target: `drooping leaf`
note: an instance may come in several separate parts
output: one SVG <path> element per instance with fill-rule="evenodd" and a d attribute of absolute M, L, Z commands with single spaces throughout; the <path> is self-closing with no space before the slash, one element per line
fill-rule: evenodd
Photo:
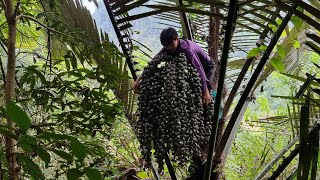
<path fill-rule="evenodd" d="M 267 48 L 267 46 L 263 45 L 262 44 L 259 48 L 260 50 L 265 51 Z"/>
<path fill-rule="evenodd" d="M 70 156 L 70 154 L 63 151 L 58 150 L 54 149 L 52 150 L 50 150 L 62 158 L 66 160 L 67 160 L 68 163 L 72 163 L 73 162 L 73 158 L 71 154 Z"/>
<path fill-rule="evenodd" d="M 39 156 L 46 164 L 48 167 L 49 162 L 50 164 L 51 157 L 49 153 L 44 149 L 40 147 L 35 147 L 34 149 L 35 151 Z"/>
<path fill-rule="evenodd" d="M 282 45 L 277 45 L 277 51 L 279 55 L 282 59 L 285 58 L 286 54 L 285 49 Z"/>
<path fill-rule="evenodd" d="M 70 62 L 68 58 L 65 58 L 65 64 L 68 71 L 70 71 Z"/>
<path fill-rule="evenodd" d="M 36 80 L 34 76 L 31 76 L 29 80 L 30 80 L 30 90 L 33 90 L 36 84 Z"/>
<path fill-rule="evenodd" d="M 85 171 L 86 174 L 89 179 L 90 180 L 102 180 L 102 176 L 100 172 L 96 169 L 92 168 L 87 168 Z"/>
<path fill-rule="evenodd" d="M 77 69 L 77 60 L 73 53 L 72 52 L 70 59 L 71 65 L 74 70 Z"/>
<path fill-rule="evenodd" d="M 261 51 L 261 49 L 257 47 L 258 48 L 254 48 L 249 51 L 247 55 L 247 59 L 257 56 Z"/>
<path fill-rule="evenodd" d="M 282 20 L 278 18 L 276 21 L 276 22 L 279 26 L 280 24 L 281 26 Z"/>
<path fill-rule="evenodd" d="M 67 135 L 52 133 L 50 132 L 46 132 L 44 133 L 40 136 L 38 137 L 49 140 L 51 139 L 58 140 L 66 140 L 70 138 L 71 137 Z"/>
<path fill-rule="evenodd" d="M 23 135 L 19 138 L 18 143 L 19 141 L 18 146 L 20 147 L 27 152 L 32 152 L 33 150 L 33 146 L 36 146 L 37 144 L 37 142 L 35 138 L 31 136 L 27 135 Z"/>
<path fill-rule="evenodd" d="M 37 141 L 36 138 L 29 135 L 22 135 L 19 139 L 20 144 L 22 141 L 22 143 L 26 143 L 32 145 L 37 145 Z"/>
<path fill-rule="evenodd" d="M 27 83 L 29 78 L 31 74 L 31 73 L 27 71 L 27 72 L 24 73 L 20 78 L 20 85 L 22 86 L 26 83 Z"/>
<path fill-rule="evenodd" d="M 295 49 L 299 49 L 300 47 L 301 46 L 299 41 L 297 40 L 295 40 L 293 44 L 293 45 Z"/>
<path fill-rule="evenodd" d="M 28 69 L 29 71 L 34 73 L 37 77 L 39 77 L 42 84 L 45 84 L 46 82 L 46 80 L 43 73 L 38 70 L 37 70 L 35 66 L 32 66 L 28 67 Z"/>
<path fill-rule="evenodd" d="M 284 72 L 285 68 L 284 70 L 284 66 L 283 63 L 281 59 L 277 58 L 273 57 L 275 58 L 270 59 L 272 60 L 270 61 L 272 66 L 277 70 L 281 72 Z"/>
<path fill-rule="evenodd" d="M 12 131 L 7 128 L 1 127 L 0 130 L 0 134 L 10 137 L 16 139 L 18 138 L 16 134 L 12 133 Z"/>
<path fill-rule="evenodd" d="M 6 116 L 6 112 L 5 108 L 0 106 L 0 117 L 5 117 Z"/>
<path fill-rule="evenodd" d="M 295 79 L 299 81 L 304 83 L 304 82 L 308 80 L 304 77 L 300 77 L 295 75 L 285 73 L 281 73 L 281 74 L 290 78 Z M 320 87 L 320 84 L 314 81 L 313 82 L 312 80 L 311 85 L 315 86 Z"/>
<path fill-rule="evenodd" d="M 42 13 L 38 13 L 36 17 L 36 19 L 40 19 L 40 18 L 45 16 L 45 12 L 40 12 Z"/>
<path fill-rule="evenodd" d="M 277 31 L 277 26 L 273 24 L 269 23 L 268 25 L 274 33 L 275 32 Z"/>
<path fill-rule="evenodd" d="M 71 143 L 70 148 L 72 152 L 73 155 L 77 157 L 80 162 L 84 162 L 83 161 L 86 155 L 86 148 L 79 140 L 75 138 L 72 138 L 70 139 Z"/>
<path fill-rule="evenodd" d="M 24 170 L 35 179 L 45 179 L 45 178 L 42 172 L 37 164 L 33 162 L 30 158 L 25 156 L 21 154 L 18 154 L 19 160 L 20 160 Z"/>
<path fill-rule="evenodd" d="M 303 23 L 301 18 L 300 18 L 297 16 L 292 16 L 291 18 L 291 22 L 295 25 L 294 26 L 300 30 L 302 27 L 302 23 Z"/>
<path fill-rule="evenodd" d="M 16 123 L 16 124 L 19 128 L 20 129 L 25 132 L 29 129 L 31 125 L 31 121 L 25 112 L 18 106 L 13 102 L 10 102 L 7 107 L 7 114 L 12 121 Z"/>
<path fill-rule="evenodd" d="M 18 146 L 22 148 L 24 151 L 29 152 L 29 153 L 33 151 L 33 149 L 29 144 L 25 143 L 19 143 Z"/>
<path fill-rule="evenodd" d="M 77 169 L 69 169 L 67 173 L 67 179 L 70 180 L 78 180 L 81 176 L 81 171 Z"/>
<path fill-rule="evenodd" d="M 137 175 L 139 178 L 144 179 L 148 178 L 148 176 L 147 172 L 143 171 L 139 172 L 138 171 Z"/>

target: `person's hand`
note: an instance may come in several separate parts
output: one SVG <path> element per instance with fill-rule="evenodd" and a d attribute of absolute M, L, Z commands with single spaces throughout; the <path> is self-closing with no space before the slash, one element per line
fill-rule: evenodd
<path fill-rule="evenodd" d="M 134 82 L 133 90 L 135 94 L 139 94 L 140 80 L 139 79 Z"/>
<path fill-rule="evenodd" d="M 204 105 L 208 105 L 212 100 L 212 96 L 211 96 L 209 91 L 207 90 L 203 93 L 202 97 Z"/>

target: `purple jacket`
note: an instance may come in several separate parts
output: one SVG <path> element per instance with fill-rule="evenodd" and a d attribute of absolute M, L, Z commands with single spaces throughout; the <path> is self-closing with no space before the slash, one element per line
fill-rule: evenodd
<path fill-rule="evenodd" d="M 214 64 L 213 60 L 209 57 L 199 45 L 192 41 L 183 39 L 179 39 L 179 43 L 177 48 L 175 54 L 184 53 L 185 53 L 186 56 L 188 61 L 192 63 L 193 67 L 195 67 L 201 79 L 202 89 L 204 91 L 206 87 L 210 90 L 212 89 L 211 83 L 213 78 L 214 72 Z M 162 53 L 162 52 L 166 51 L 163 47 L 158 54 Z"/>

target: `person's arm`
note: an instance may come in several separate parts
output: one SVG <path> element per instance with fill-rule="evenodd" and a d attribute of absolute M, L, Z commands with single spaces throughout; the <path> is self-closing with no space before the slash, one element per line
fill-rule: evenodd
<path fill-rule="evenodd" d="M 205 73 L 208 80 L 209 86 L 212 81 L 213 81 L 215 69 L 216 67 L 214 61 L 209 56 L 201 47 L 197 45 L 196 52 L 203 67 Z"/>
<path fill-rule="evenodd" d="M 202 88 L 202 98 L 205 105 L 209 104 L 211 102 L 212 98 L 209 91 L 208 86 L 208 80 L 206 76 L 205 72 L 197 54 L 198 53 L 194 53 L 192 57 L 192 63 L 197 71 L 200 77 Z"/>
<path fill-rule="evenodd" d="M 192 63 L 195 67 L 199 75 L 201 80 L 202 88 L 202 89 L 204 93 L 207 88 L 207 78 L 205 72 L 201 63 L 197 54 L 198 53 L 195 53 L 192 58 Z"/>

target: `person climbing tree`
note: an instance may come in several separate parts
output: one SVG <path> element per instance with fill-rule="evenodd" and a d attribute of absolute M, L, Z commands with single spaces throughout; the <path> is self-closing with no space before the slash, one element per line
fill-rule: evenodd
<path fill-rule="evenodd" d="M 196 43 L 192 41 L 183 39 L 178 37 L 178 34 L 174 28 L 167 28 L 162 31 L 160 36 L 160 40 L 163 47 L 152 60 L 156 59 L 159 56 L 164 53 L 169 53 L 175 57 L 179 56 L 180 53 L 184 53 L 186 57 L 188 62 L 195 68 L 200 78 L 201 83 L 202 95 L 202 100 L 205 107 L 215 98 L 216 92 L 213 88 L 213 77 L 215 73 L 215 63 L 203 49 Z M 203 163 L 206 159 L 208 146 L 204 146 L 202 150 L 203 154 L 201 157 L 194 157 L 195 168 L 196 168 L 194 173 L 191 177 L 191 179 L 197 179 L 202 177 L 204 168 Z M 133 89 L 135 93 L 139 93 L 140 83 L 144 73 L 143 71 L 141 75 L 134 83 L 134 89 Z"/>
<path fill-rule="evenodd" d="M 180 53 L 184 53 L 189 63 L 191 63 L 198 73 L 201 79 L 202 89 L 202 95 L 203 103 L 207 106 L 212 100 L 212 96 L 209 94 L 212 89 L 212 85 L 211 85 L 215 69 L 215 65 L 213 61 L 198 44 L 192 41 L 183 39 L 178 37 L 178 34 L 174 28 L 169 27 L 165 29 L 161 32 L 160 39 L 161 43 L 163 47 L 158 53 L 155 57 L 159 55 L 164 52 L 171 53 L 169 54 L 177 55 Z M 134 82 L 134 92 L 139 93 L 140 82 L 142 75 Z"/>

